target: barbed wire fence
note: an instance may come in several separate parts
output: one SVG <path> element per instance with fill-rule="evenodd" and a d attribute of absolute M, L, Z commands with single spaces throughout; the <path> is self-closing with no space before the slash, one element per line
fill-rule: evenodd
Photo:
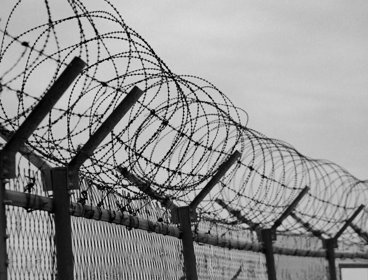
<path fill-rule="evenodd" d="M 356 178 L 340 166 L 327 161 L 310 159 L 285 142 L 270 138 L 248 127 L 248 114 L 236 106 L 213 84 L 199 77 L 175 74 L 136 31 L 129 27 L 111 2 L 102 0 L 91 3 L 80 1 L 46 1 L 34 4 L 19 0 L 1 20 L 0 71 L 0 135 L 3 141 L 0 160 L 2 184 L 0 198 L 7 206 L 0 211 L 2 244 L 0 275 L 1 279 L 105 279 L 195 279 L 199 278 L 223 279 L 289 279 L 291 271 L 281 271 L 282 263 L 291 255 L 310 259 L 313 267 L 319 267 L 321 279 L 327 274 L 336 280 L 336 258 L 367 259 L 365 248 L 368 240 L 366 221 L 367 182 Z M 34 8 L 37 16 L 25 19 L 23 15 Z M 307 280 L 309 274 L 301 268 L 297 274 Z M 324 271 L 326 264 L 315 258 L 326 259 L 330 271 Z M 288 248 L 289 240 L 295 240 L 292 247 Z M 334 251 L 338 245 L 343 251 Z"/>

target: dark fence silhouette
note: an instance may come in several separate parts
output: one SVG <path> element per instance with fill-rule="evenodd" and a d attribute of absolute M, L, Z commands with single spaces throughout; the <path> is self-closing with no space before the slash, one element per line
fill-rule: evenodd
<path fill-rule="evenodd" d="M 214 84 L 198 77 L 174 74 L 141 36 L 126 24 L 116 8 L 108 1 L 99 0 L 92 4 L 84 1 L 46 1 L 37 4 L 20 1 L 8 10 L 1 22 L 0 71 L 0 135 L 3 140 L 0 162 L 2 183 L 0 198 L 7 206 L 0 207 L 1 230 L 0 279 L 42 279 L 107 279 L 196 279 L 208 275 L 209 279 L 287 279 L 294 277 L 309 278 L 306 266 L 295 273 L 281 268 L 290 255 L 302 257 L 315 268 L 328 266 L 331 279 L 336 279 L 336 258 L 367 259 L 364 247 L 368 239 L 366 231 L 367 212 L 364 206 L 367 196 L 367 181 L 359 180 L 338 165 L 327 161 L 310 159 L 285 142 L 268 138 L 247 126 L 247 112 L 235 106 Z M 299 241 L 288 248 L 289 241 L 279 244 L 274 240 L 282 235 Z M 36 7 L 38 13 L 25 20 L 24 14 Z M 326 272 L 321 268 L 319 274 L 322 280 Z M 306 243 L 300 249 L 298 242 Z"/>

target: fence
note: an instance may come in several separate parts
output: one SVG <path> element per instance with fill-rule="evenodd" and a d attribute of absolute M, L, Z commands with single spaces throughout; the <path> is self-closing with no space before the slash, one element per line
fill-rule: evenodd
<path fill-rule="evenodd" d="M 365 207 L 367 182 L 359 180 L 334 163 L 306 158 L 286 143 L 268 138 L 247 126 L 247 113 L 238 108 L 214 85 L 200 78 L 175 75 L 139 34 L 126 25 L 122 17 L 108 0 L 92 4 L 81 1 L 46 1 L 37 4 L 38 16 L 27 22 L 21 16 L 32 7 L 27 1 L 20 1 L 7 12 L 0 49 L 0 129 L 3 144 L 0 156 L 1 187 L 0 232 L 0 279 L 185 279 L 324 279 L 328 274 L 331 279 L 337 279 L 336 260 L 346 258 L 365 263 L 367 256 L 364 246 L 368 240 L 366 230 L 367 211 Z"/>
<path fill-rule="evenodd" d="M 153 221 L 162 216 L 158 208 L 152 204 L 151 211 L 155 208 L 158 212 L 151 216 L 151 230 L 147 230 L 149 220 L 126 214 L 124 219 L 113 220 L 102 222 L 108 215 L 106 210 L 96 208 L 92 216 L 87 210 L 84 217 L 71 218 L 72 227 L 74 262 L 74 279 L 179 279 L 184 275 L 182 247 L 179 237 L 179 230 L 175 227 L 170 228 L 168 224 Z M 9 279 L 56 279 L 56 250 L 54 242 L 54 223 L 53 216 L 43 211 L 30 211 L 29 207 L 33 205 L 38 209 L 35 196 L 30 196 L 28 202 L 24 200 L 21 207 L 10 206 L 7 211 L 8 215 L 8 238 Z M 201 229 L 197 232 L 195 248 L 198 274 L 199 279 L 267 279 L 266 259 L 262 253 L 255 232 L 246 231 L 236 232 L 225 231 L 217 225 L 202 225 Z M 280 235 L 275 246 L 275 262 L 277 270 L 277 279 L 325 279 L 327 264 L 324 253 L 321 249 L 321 242 L 314 237 L 288 236 Z M 353 258 L 357 263 L 365 262 L 366 252 L 337 253 L 340 258 Z M 206 232 L 207 237 L 211 234 L 218 242 L 207 242 L 216 245 L 207 245 L 204 237 L 199 234 L 210 228 L 210 233 Z M 11 189 L 21 189 L 27 181 L 17 177 L 17 186 L 13 185 Z M 75 211 L 72 206 L 71 211 L 72 215 L 81 216 L 81 212 Z M 43 203 L 44 209 L 51 209 L 50 204 Z M 15 193 L 9 193 L 8 198 L 15 198 Z"/>

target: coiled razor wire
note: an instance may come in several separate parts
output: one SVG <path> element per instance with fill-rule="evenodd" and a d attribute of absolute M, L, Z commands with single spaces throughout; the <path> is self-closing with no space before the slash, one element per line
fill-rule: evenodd
<path fill-rule="evenodd" d="M 180 205 L 189 203 L 215 173 L 219 165 L 237 150 L 243 155 L 200 205 L 198 211 L 203 220 L 230 225 L 243 223 L 215 201 L 219 199 L 252 222 L 265 228 L 271 226 L 306 185 L 311 190 L 294 211 L 304 224 L 291 218 L 286 219 L 278 230 L 305 234 L 305 224 L 331 237 L 339 230 L 356 208 L 367 200 L 367 181 L 360 181 L 338 165 L 325 161 L 311 159 L 301 154 L 287 143 L 267 137 L 247 126 L 248 117 L 245 111 L 237 107 L 213 84 L 199 77 L 176 75 L 170 69 L 140 35 L 126 24 L 123 18 L 110 1 L 43 1 L 33 2 L 18 0 L 13 7 L 4 7 L 1 24 L 2 38 L 0 48 L 0 123 L 2 131 L 15 131 L 74 56 L 80 56 L 88 65 L 27 142 L 32 149 L 54 166 L 65 166 L 81 147 L 132 88 L 136 85 L 145 93 L 81 168 L 82 188 L 76 198 L 80 202 L 92 204 L 115 210 L 126 209 L 126 205 L 121 205 L 121 197 L 128 201 L 147 199 L 147 195 L 143 193 L 120 173 L 121 168 L 125 168 L 141 180 L 148 183 L 154 191 Z M 362 230 L 366 229 L 367 212 L 363 212 L 355 222 Z M 351 230 L 344 235 L 346 240 L 355 240 Z M 33 16 L 23 16 L 33 12 Z"/>

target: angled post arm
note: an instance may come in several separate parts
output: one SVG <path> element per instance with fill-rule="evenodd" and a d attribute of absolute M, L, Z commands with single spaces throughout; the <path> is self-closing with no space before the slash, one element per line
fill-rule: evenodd
<path fill-rule="evenodd" d="M 0 279 L 7 279 L 7 265 L 6 242 L 6 217 L 4 201 L 5 193 L 5 187 L 3 183 L 4 178 L 10 179 L 16 177 L 16 170 L 15 157 L 17 152 L 29 152 L 25 146 L 26 141 L 32 134 L 68 88 L 83 70 L 86 65 L 84 61 L 76 56 L 56 80 L 20 126 L 10 137 L 0 154 L 0 173 L 1 177 L 0 196 L 0 252 Z M 69 198 L 63 195 L 57 196 L 54 201 L 55 213 L 55 226 L 57 253 L 57 266 L 59 279 L 73 279 L 73 263 L 71 246 L 71 238 L 69 244 L 60 244 L 63 246 L 58 246 L 63 239 L 64 233 L 66 237 L 72 233 L 63 231 L 66 229 L 57 223 L 65 223 L 65 217 L 69 218 Z M 41 165 L 45 164 L 36 157 L 31 154 L 31 159 L 34 164 Z M 57 203 L 58 199 L 61 203 Z M 67 206 L 65 209 L 65 203 Z"/>

